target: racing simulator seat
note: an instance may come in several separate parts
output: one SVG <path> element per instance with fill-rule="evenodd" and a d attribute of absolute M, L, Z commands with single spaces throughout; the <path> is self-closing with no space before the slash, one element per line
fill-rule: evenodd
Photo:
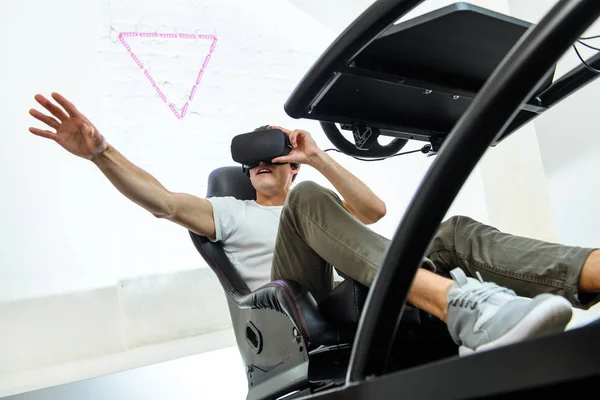
<path fill-rule="evenodd" d="M 558 79 L 554 79 L 555 63 L 600 15 L 600 3 L 596 0 L 560 0 L 536 26 L 468 3 L 457 3 L 400 23 L 394 24 L 423 0 L 377 0 L 333 42 L 303 77 L 285 104 L 285 110 L 291 117 L 318 120 L 330 141 L 345 154 L 371 160 L 397 155 L 409 140 L 426 141 L 436 156 L 399 224 L 376 279 L 368 291 L 347 279 L 321 304 L 317 304 L 307 291 L 292 281 L 276 281 L 251 293 L 216 245 L 192 233 L 194 244 L 218 275 L 226 292 L 238 345 L 248 371 L 249 399 L 382 399 L 402 397 L 424 399 L 470 399 L 553 393 L 595 385 L 600 374 L 600 323 L 460 358 L 445 344 L 426 355 L 428 346 L 445 340 L 437 324 L 405 304 L 408 290 L 432 237 L 464 183 L 485 151 L 599 76 L 600 55 L 594 56 Z M 215 170 L 209 179 L 208 195 L 233 195 L 240 198 L 253 198 L 247 178 L 237 167 Z M 387 145 L 378 143 L 381 135 L 393 139 Z M 340 130 L 351 131 L 353 140 L 347 140 Z"/>
<path fill-rule="evenodd" d="M 272 282 L 252 292 L 227 257 L 221 245 L 190 231 L 192 241 L 204 259 L 217 275 L 226 295 L 238 347 L 246 368 L 249 392 L 247 399 L 276 398 L 294 391 L 301 393 L 312 393 L 333 386 L 339 386 L 344 382 L 353 339 L 369 288 L 349 278 L 345 279 L 318 305 L 310 293 L 295 281 L 282 280 Z M 437 358 L 457 354 L 457 348 L 449 336 L 444 323 L 434 317 L 412 307 L 403 317 L 401 333 L 397 339 L 397 351 L 401 356 L 396 362 L 406 365 L 414 365 Z M 239 166 L 225 166 L 212 171 L 208 178 L 207 197 L 232 196 L 241 200 L 256 200 L 256 193 L 248 178 Z"/>

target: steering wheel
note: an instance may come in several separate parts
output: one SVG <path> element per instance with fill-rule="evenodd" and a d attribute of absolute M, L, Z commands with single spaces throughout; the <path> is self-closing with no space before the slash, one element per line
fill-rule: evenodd
<path fill-rule="evenodd" d="M 366 158 L 379 158 L 391 156 L 397 153 L 407 144 L 408 140 L 397 138 L 386 145 L 379 144 L 377 140 L 380 135 L 379 129 L 369 127 L 365 128 L 353 127 L 353 132 L 355 143 L 353 144 L 342 135 L 335 123 L 320 121 L 321 126 L 329 139 L 339 150 L 348 155 Z"/>

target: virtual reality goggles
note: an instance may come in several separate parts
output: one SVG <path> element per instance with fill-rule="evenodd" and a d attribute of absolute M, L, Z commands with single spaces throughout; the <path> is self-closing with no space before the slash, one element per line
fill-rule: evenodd
<path fill-rule="evenodd" d="M 263 125 L 256 131 L 238 135 L 234 137 L 231 143 L 231 152 L 233 160 L 238 163 L 242 164 L 242 169 L 248 177 L 250 174 L 250 169 L 257 167 L 261 161 L 267 164 L 272 164 L 279 165 L 288 163 L 274 163 L 270 160 L 287 155 L 292 151 L 292 146 L 286 134 L 282 131 L 278 129 L 269 129 L 269 125 Z M 297 163 L 291 163 L 295 168 L 299 167 Z"/>

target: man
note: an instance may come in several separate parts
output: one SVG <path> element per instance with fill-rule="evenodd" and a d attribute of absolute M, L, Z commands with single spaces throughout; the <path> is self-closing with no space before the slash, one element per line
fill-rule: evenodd
<path fill-rule="evenodd" d="M 169 191 L 153 177 L 130 162 L 110 145 L 91 122 L 61 95 L 53 93 L 52 97 L 62 108 L 39 94 L 35 98 L 52 116 L 33 110 L 29 113 L 57 132 L 30 127 L 31 133 L 53 140 L 73 154 L 92 161 L 122 194 L 157 217 L 167 219 L 214 241 L 222 241 L 226 252 L 252 290 L 272 280 L 291 279 L 305 286 L 319 302 L 333 287 L 332 264 L 352 278 L 369 287 L 390 241 L 365 226 L 380 220 L 386 213 L 385 204 L 361 181 L 319 149 L 307 132 L 282 130 L 289 136 L 293 149 L 289 155 L 271 161 L 287 163 L 279 166 L 265 161 L 250 170 L 250 179 L 257 192 L 257 201 L 240 201 L 229 197 L 204 199 L 188 194 Z M 549 244 L 503 234 L 466 218 L 453 218 L 443 224 L 432 245 L 430 253 L 415 277 L 408 299 L 411 304 L 447 322 L 450 333 L 463 354 L 509 344 L 538 334 L 563 330 L 572 316 L 571 302 L 579 304 L 579 291 L 600 291 L 598 279 L 599 255 L 597 251 Z M 343 200 L 333 192 L 311 182 L 301 182 L 291 191 L 291 184 L 302 163 L 310 165 L 324 175 L 339 192 Z M 507 283 L 534 299 L 519 297 L 512 290 L 466 276 L 462 269 L 453 267 L 461 267 L 473 274 L 480 272 Z M 448 269 L 454 281 L 431 272 L 436 268 Z M 564 297 L 546 293 L 561 283 Z"/>

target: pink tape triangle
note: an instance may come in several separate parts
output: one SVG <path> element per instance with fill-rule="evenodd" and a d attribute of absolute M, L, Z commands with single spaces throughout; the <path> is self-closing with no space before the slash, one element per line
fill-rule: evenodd
<path fill-rule="evenodd" d="M 155 89 L 163 102 L 167 104 L 175 116 L 179 119 L 183 119 L 187 112 L 189 105 L 193 99 L 197 91 L 212 54 L 216 47 L 217 39 L 214 35 L 177 34 L 165 33 L 153 33 L 123 32 L 119 34 L 119 40 L 125 47 L 136 64 L 143 70 L 144 74 Z M 179 113 L 173 104 L 169 102 L 167 98 L 161 89 L 156 83 L 149 72 L 145 69 L 143 64 L 132 50 L 131 46 L 127 42 L 126 37 L 157 37 L 173 39 L 184 39 L 211 40 L 212 42 L 209 52 L 206 56 L 197 76 L 196 82 L 193 84 L 186 102 Z"/>

